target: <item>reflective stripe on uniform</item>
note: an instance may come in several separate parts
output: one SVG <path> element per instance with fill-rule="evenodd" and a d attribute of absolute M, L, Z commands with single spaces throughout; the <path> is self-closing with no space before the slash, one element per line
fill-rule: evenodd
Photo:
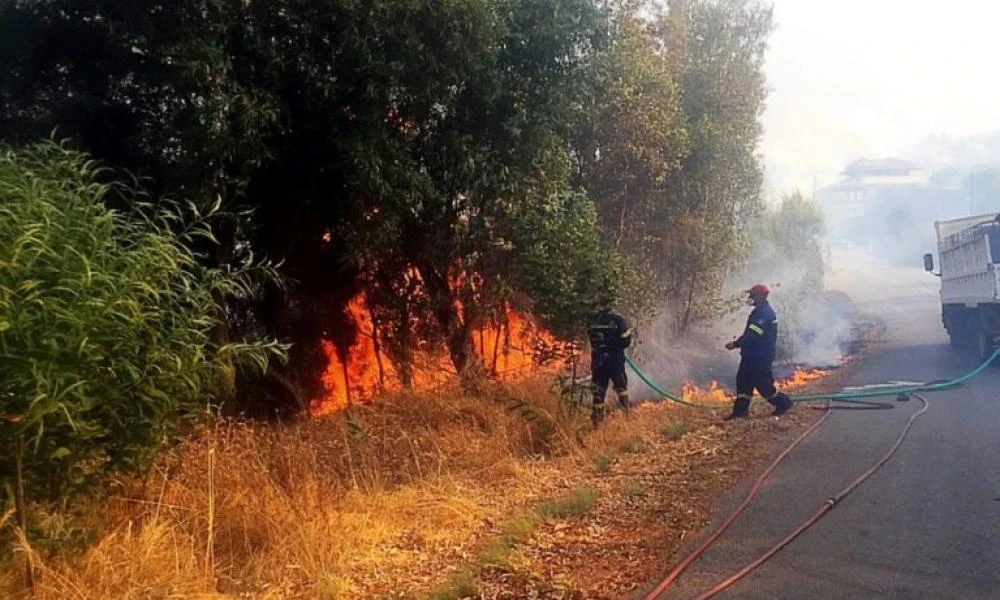
<path fill-rule="evenodd" d="M 764 330 L 762 328 L 755 324 L 750 324 L 748 327 L 749 330 L 753 331 L 759 335 L 763 335 L 764 334 Z"/>

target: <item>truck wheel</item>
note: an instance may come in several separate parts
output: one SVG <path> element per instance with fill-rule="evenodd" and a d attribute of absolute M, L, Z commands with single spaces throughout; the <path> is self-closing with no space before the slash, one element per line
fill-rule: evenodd
<path fill-rule="evenodd" d="M 969 326 L 965 321 L 952 316 L 946 317 L 945 328 L 949 336 L 949 343 L 952 348 L 959 349 L 969 348 L 973 341 Z"/>

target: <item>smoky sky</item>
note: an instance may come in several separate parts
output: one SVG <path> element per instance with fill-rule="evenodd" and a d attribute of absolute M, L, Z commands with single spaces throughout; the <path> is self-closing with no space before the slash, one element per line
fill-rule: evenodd
<path fill-rule="evenodd" d="M 810 191 L 814 180 L 821 187 L 835 181 L 840 170 L 853 159 L 906 154 L 930 136 L 961 137 L 1000 129 L 1000 78 L 995 77 L 995 62 L 1000 53 L 1000 36 L 995 33 L 1000 17 L 1000 3 L 971 0 L 953 0 L 947 4 L 902 0 L 773 0 L 775 26 L 765 66 L 770 92 L 764 119 L 765 130 L 760 149 L 767 171 L 767 185 L 771 196 L 796 187 Z"/>

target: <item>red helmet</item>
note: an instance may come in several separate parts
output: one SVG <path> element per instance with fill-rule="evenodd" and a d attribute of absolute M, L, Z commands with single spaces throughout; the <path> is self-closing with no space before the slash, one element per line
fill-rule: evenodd
<path fill-rule="evenodd" d="M 769 294 L 769 289 L 766 285 L 762 284 L 757 284 L 744 292 L 753 295 L 765 295 Z"/>

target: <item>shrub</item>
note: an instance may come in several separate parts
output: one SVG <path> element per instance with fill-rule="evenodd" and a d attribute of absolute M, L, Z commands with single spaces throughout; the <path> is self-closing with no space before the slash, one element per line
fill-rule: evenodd
<path fill-rule="evenodd" d="M 105 182 L 110 174 L 83 155 L 50 141 L 23 149 L 0 148 L 0 485 L 9 505 L 14 500 L 22 528 L 25 524 L 25 498 L 64 500 L 79 491 L 90 489 L 118 470 L 132 470 L 146 465 L 182 421 L 203 415 L 213 394 L 231 373 L 232 365 L 250 361 L 264 369 L 270 357 L 283 355 L 284 348 L 274 343 L 242 342 L 219 347 L 211 342 L 220 299 L 253 291 L 247 272 L 230 273 L 206 267 L 194 248 L 210 246 L 209 216 L 173 204 L 153 207 L 131 186 Z M 104 202 L 113 192 L 129 212 L 112 211 Z"/>

